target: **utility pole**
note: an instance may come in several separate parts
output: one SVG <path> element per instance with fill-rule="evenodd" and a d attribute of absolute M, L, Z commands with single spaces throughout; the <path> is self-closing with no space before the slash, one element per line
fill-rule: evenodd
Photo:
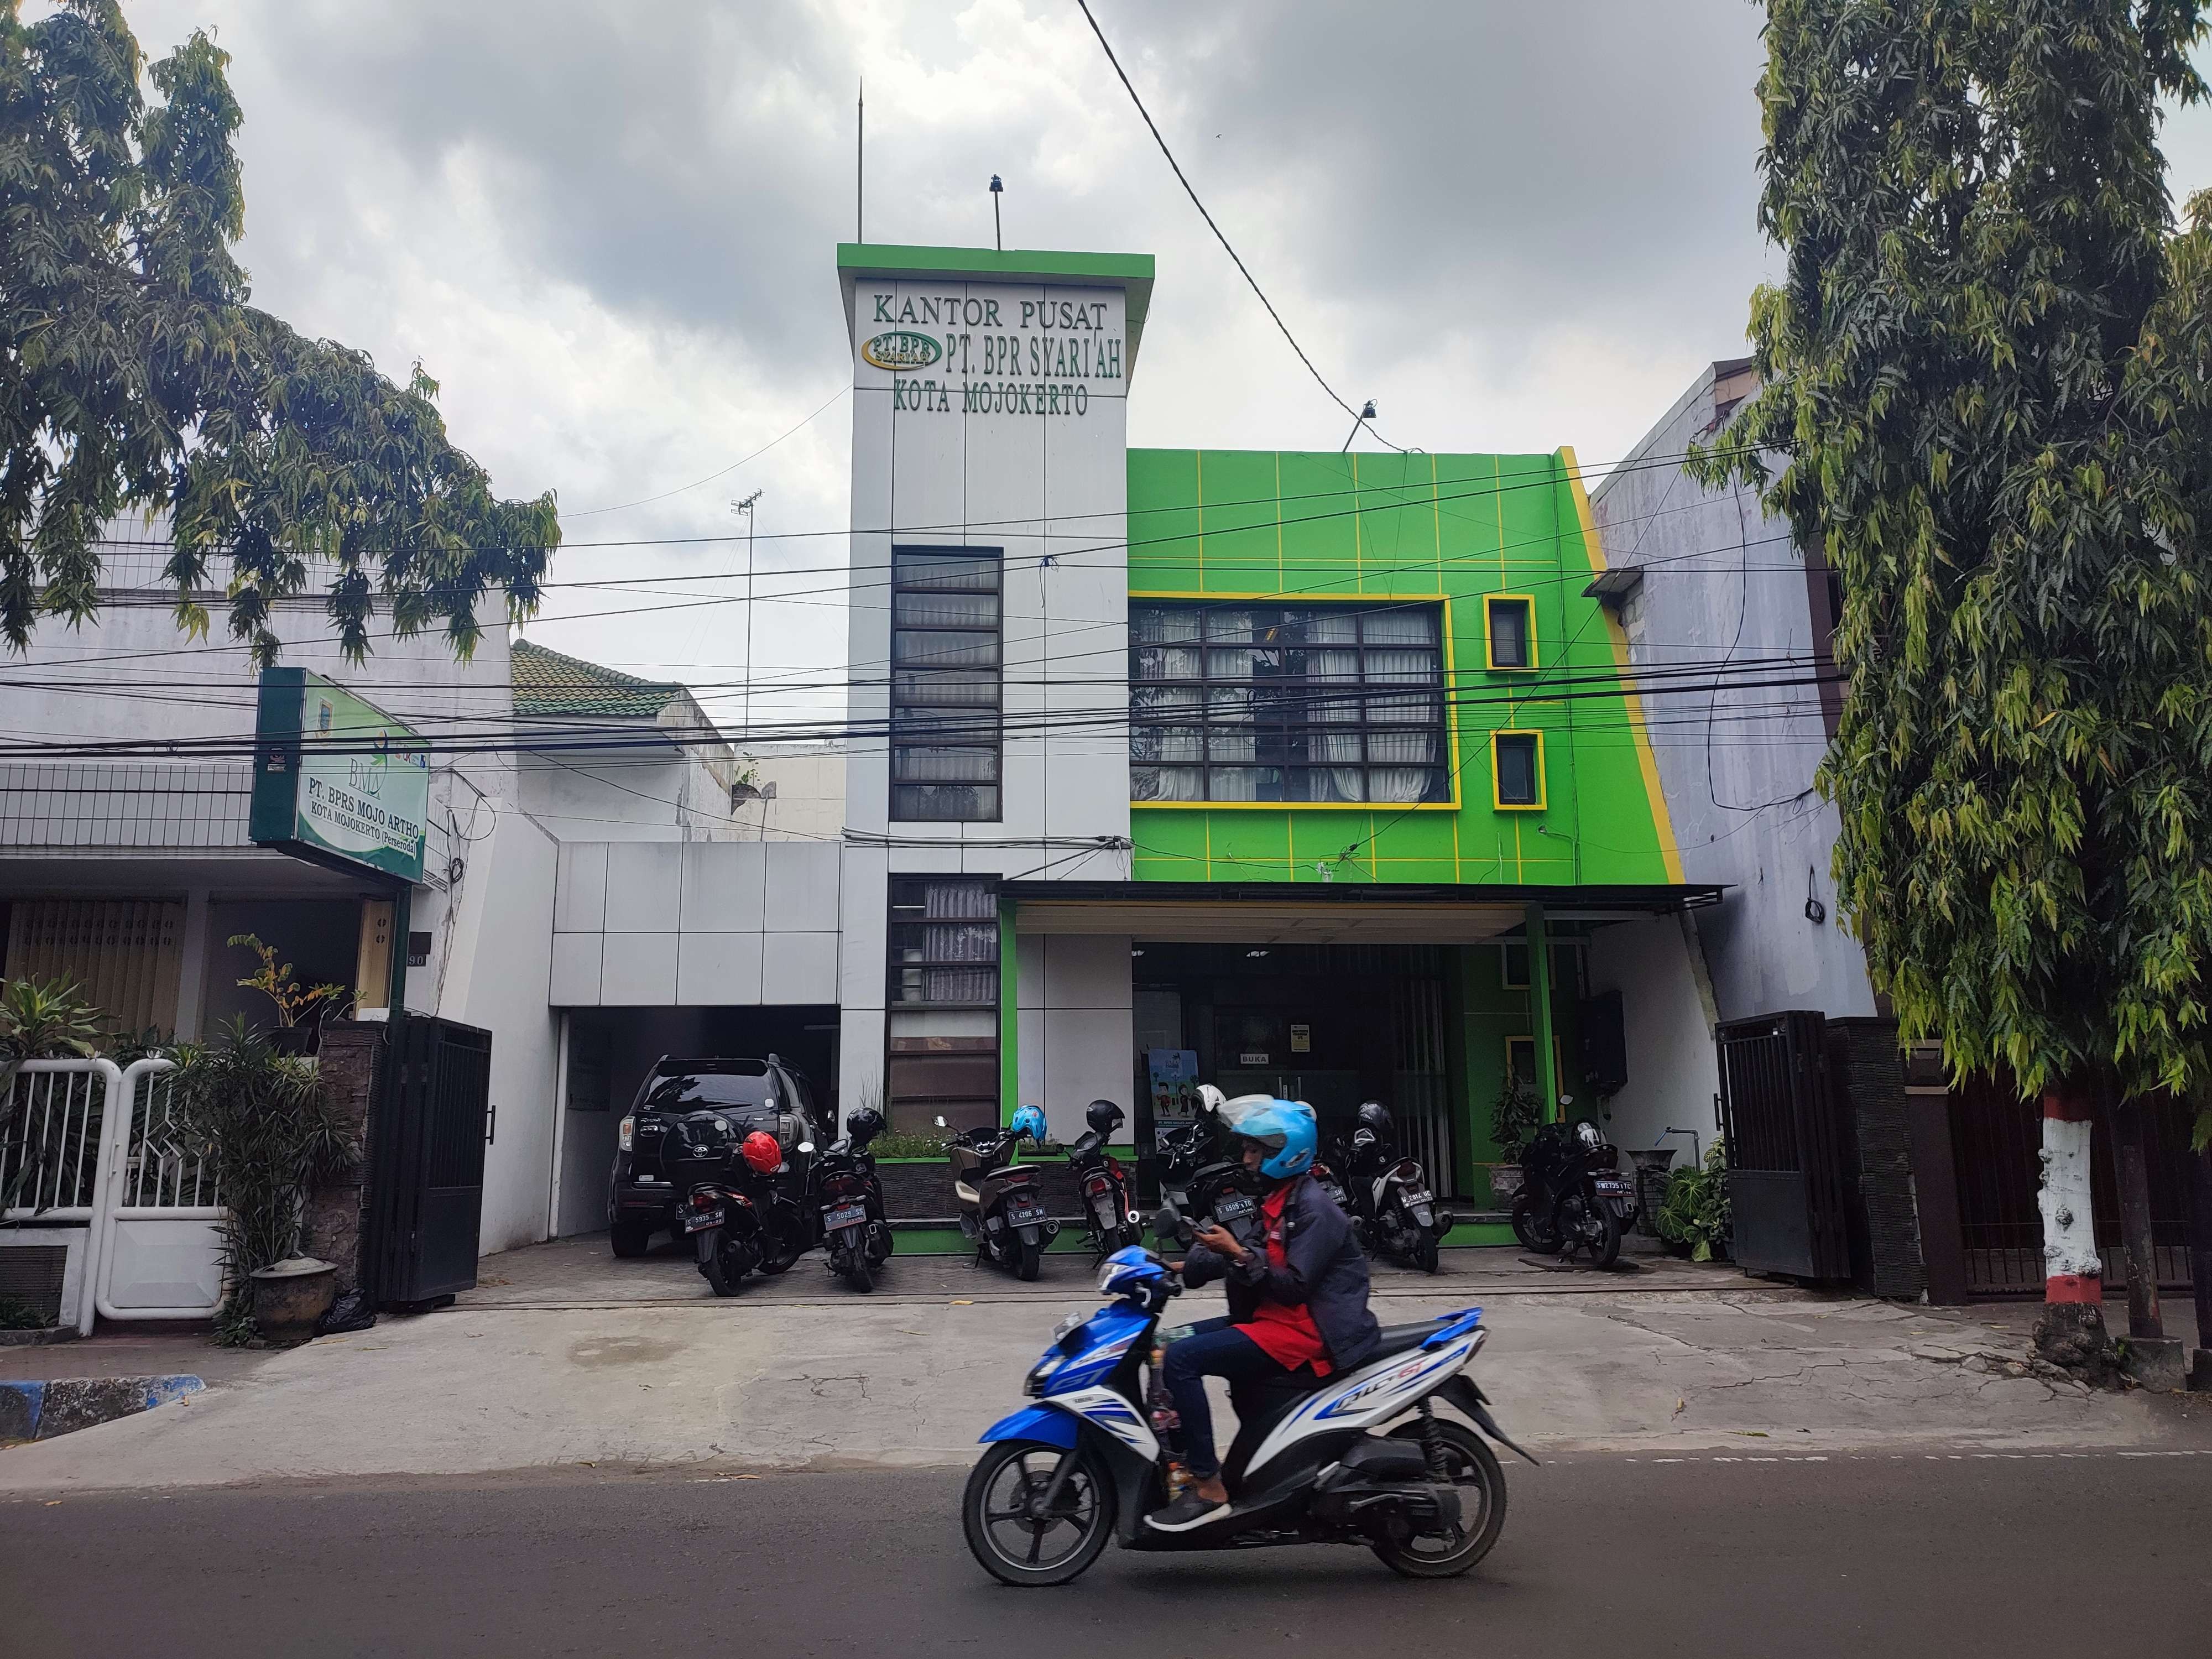
<path fill-rule="evenodd" d="M 751 656 L 753 644 L 755 507 L 763 492 L 757 489 L 747 497 L 732 503 L 732 511 L 743 514 L 747 522 L 744 681 L 742 708 L 746 743 L 749 750 L 751 743 L 750 700 L 753 665 Z"/>
<path fill-rule="evenodd" d="M 994 245 L 998 251 L 1003 251 L 1003 238 L 1000 221 L 1000 198 L 1003 191 L 1001 178 L 994 173 L 991 178 L 988 188 L 993 198 L 994 232 Z"/>

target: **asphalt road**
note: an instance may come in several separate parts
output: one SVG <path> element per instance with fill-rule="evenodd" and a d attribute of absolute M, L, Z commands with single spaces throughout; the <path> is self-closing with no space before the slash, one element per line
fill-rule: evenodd
<path fill-rule="evenodd" d="M 145 1653 L 164 1659 L 240 1655 L 748 1655 L 1123 1654 L 1158 1659 L 1252 1652 L 1510 1656 L 1965 1656 L 2102 1651 L 2144 1659 L 2212 1652 L 2212 1453 L 1989 1458 L 1940 1450 L 1819 1460 L 1639 1462 L 1612 1455 L 1510 1470 L 1510 1508 L 1499 1547 L 1470 1577 L 1437 1584 L 1401 1582 L 1364 1551 L 1307 1547 L 1181 1559 L 1109 1554 L 1077 1585 L 1048 1592 L 1004 1589 L 983 1577 L 960 1541 L 953 1471 L 720 1478 L 601 1469 L 499 1481 L 420 1480 L 0 1502 L 0 1654 Z"/>

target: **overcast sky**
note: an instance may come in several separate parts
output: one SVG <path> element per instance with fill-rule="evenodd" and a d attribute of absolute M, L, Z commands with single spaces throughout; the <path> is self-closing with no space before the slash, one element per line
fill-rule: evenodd
<path fill-rule="evenodd" d="M 255 301 L 302 329 L 364 349 L 395 379 L 422 359 L 454 434 L 511 496 L 557 491 L 568 542 L 553 575 L 569 583 L 692 573 L 721 592 L 742 545 L 585 547 L 588 542 L 730 535 L 732 499 L 758 489 L 759 568 L 805 572 L 842 562 L 850 414 L 833 244 L 854 236 L 854 90 L 866 78 L 869 240 L 989 246 L 989 175 L 1002 174 L 1007 246 L 1152 252 L 1159 275 L 1129 411 L 1133 444 L 1334 450 L 1348 424 L 1300 368 L 1177 186 L 1072 0 L 125 0 L 149 58 L 204 26 L 234 57 Z M 1347 398 L 1374 398 L 1390 439 L 1434 451 L 1576 448 L 1593 472 L 1631 447 L 1711 359 L 1741 353 L 1747 294 L 1775 263 L 1754 228 L 1760 9 L 1747 0 L 1092 0 L 1097 14 L 1198 191 L 1316 361 Z M 630 672 L 726 685 L 745 663 L 742 605 L 586 616 L 672 601 L 668 594 L 559 587 L 530 638 Z M 796 574 L 755 611 L 757 679 L 793 687 L 754 712 L 834 712 L 845 623 L 834 576 Z M 2212 119 L 2192 111 L 2168 131 L 2177 192 L 2212 183 Z M 828 401 L 820 416 L 747 465 L 685 489 L 787 433 Z"/>

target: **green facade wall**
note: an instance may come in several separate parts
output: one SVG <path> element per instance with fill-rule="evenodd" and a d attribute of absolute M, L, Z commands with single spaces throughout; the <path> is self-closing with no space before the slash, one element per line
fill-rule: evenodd
<path fill-rule="evenodd" d="M 1325 861 L 1334 881 L 1565 885 L 1680 881 L 1679 866 L 1638 710 L 1607 684 L 1626 658 L 1615 622 L 1583 589 L 1603 565 L 1570 451 L 1547 455 L 1396 455 L 1133 449 L 1128 452 L 1128 582 L 1132 599 L 1437 599 L 1445 606 L 1447 700 L 1452 714 L 1453 803 L 1418 807 L 1139 805 L 1133 810 L 1134 877 L 1164 881 L 1318 881 Z M 1543 732 L 1547 805 L 1539 811 L 1494 808 L 1489 736 L 1499 729 Z M 1527 595 L 1534 604 L 1537 667 L 1495 672 L 1485 666 L 1485 595 Z"/>

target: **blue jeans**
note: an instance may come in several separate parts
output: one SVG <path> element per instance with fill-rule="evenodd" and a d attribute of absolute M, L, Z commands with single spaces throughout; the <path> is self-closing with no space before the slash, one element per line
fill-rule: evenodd
<path fill-rule="evenodd" d="M 1286 1374 L 1285 1369 L 1225 1316 L 1200 1322 L 1192 1328 L 1192 1334 L 1169 1345 L 1163 1362 L 1162 1378 L 1179 1415 L 1187 1468 L 1198 1479 L 1212 1479 L 1219 1474 L 1210 1406 L 1203 1380 L 1209 1375 L 1225 1378 L 1236 1396 L 1254 1386 Z"/>

